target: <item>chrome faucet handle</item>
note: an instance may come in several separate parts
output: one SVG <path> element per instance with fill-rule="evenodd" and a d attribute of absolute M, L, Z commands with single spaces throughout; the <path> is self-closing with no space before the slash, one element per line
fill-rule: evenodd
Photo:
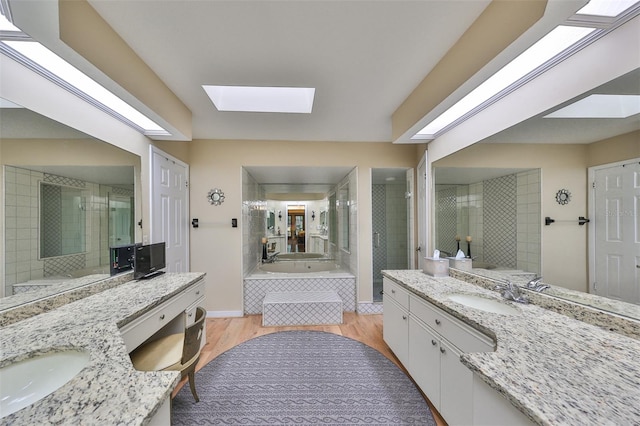
<path fill-rule="evenodd" d="M 530 280 L 526 285 L 527 288 L 531 288 L 534 289 L 538 287 L 543 277 L 541 276 L 536 276 L 536 277 Z"/>

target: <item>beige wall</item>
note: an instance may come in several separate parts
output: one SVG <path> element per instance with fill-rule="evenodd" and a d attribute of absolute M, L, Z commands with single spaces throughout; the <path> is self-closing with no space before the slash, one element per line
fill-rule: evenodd
<path fill-rule="evenodd" d="M 189 143 L 190 187 L 190 216 L 199 218 L 200 227 L 191 231 L 191 271 L 207 272 L 207 298 L 206 307 L 208 311 L 242 311 L 242 222 L 237 229 L 231 227 L 231 218 L 241 219 L 242 166 L 349 166 L 358 167 L 358 239 L 359 301 L 372 301 L 371 250 L 371 184 L 370 169 L 377 167 L 415 167 L 419 158 L 414 145 L 394 145 L 387 143 L 284 142 L 270 141 L 228 141 L 196 140 Z M 207 192 L 214 187 L 222 188 L 227 198 L 221 206 L 211 206 L 206 199 Z M 281 161 L 286 152 L 286 162 Z"/>
<path fill-rule="evenodd" d="M 640 131 L 637 131 L 607 139 L 588 145 L 588 161 L 587 165 L 590 167 L 636 158 L 640 158 Z"/>
<path fill-rule="evenodd" d="M 577 218 L 581 216 L 588 217 L 587 203 L 588 195 L 587 167 L 640 157 L 640 132 L 635 132 L 587 145 L 511 144 L 476 144 L 435 162 L 435 167 L 485 167 L 508 168 L 540 168 L 542 183 L 541 194 L 542 224 L 546 215 L 559 221 L 549 226 L 542 225 L 542 271 L 545 281 L 580 291 L 587 291 L 588 281 L 588 248 L 587 241 L 588 226 L 577 226 Z M 568 189 L 571 194 L 571 202 L 566 205 L 559 205 L 555 200 L 555 193 L 561 189 Z M 571 220 L 576 222 L 558 222 L 562 220 Z"/>

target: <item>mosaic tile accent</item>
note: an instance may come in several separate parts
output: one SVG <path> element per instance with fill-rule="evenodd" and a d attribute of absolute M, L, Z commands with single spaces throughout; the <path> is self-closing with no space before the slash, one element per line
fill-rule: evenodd
<path fill-rule="evenodd" d="M 356 303 L 355 276 L 335 278 L 331 277 L 295 278 L 289 278 L 267 279 L 246 277 L 244 281 L 244 314 L 258 314 L 262 313 L 263 301 L 267 293 L 272 292 L 320 291 L 327 291 L 334 290 L 339 296 L 343 303 L 343 308 L 345 311 L 354 312 L 356 308 Z"/>
<path fill-rule="evenodd" d="M 86 182 L 84 181 L 72 178 L 59 176 L 51 174 L 44 173 L 44 182 L 50 183 L 58 185 L 68 186 L 82 188 L 86 188 Z"/>
<path fill-rule="evenodd" d="M 484 208 L 483 212 L 484 222 L 484 261 L 510 268 L 517 268 L 517 207 L 515 201 L 517 197 L 517 186 L 516 175 L 514 174 L 484 181 Z"/>
<path fill-rule="evenodd" d="M 112 194 L 124 196 L 134 197 L 134 190 L 129 188 L 115 187 L 115 186 L 110 188 L 110 191 Z"/>
<path fill-rule="evenodd" d="M 383 312 L 383 305 L 384 304 L 380 303 L 359 302 L 358 305 L 357 310 L 358 314 L 382 314 Z"/>
<path fill-rule="evenodd" d="M 436 224 L 438 231 L 436 244 L 436 248 L 440 250 L 444 250 L 452 254 L 457 250 L 455 238 L 458 234 L 457 227 L 457 206 L 458 206 L 455 186 L 437 191 L 437 199 Z"/>
<path fill-rule="evenodd" d="M 52 258 L 44 260 L 44 276 L 46 277 L 66 274 L 70 271 L 74 271 L 84 269 L 86 266 L 85 254 L 77 254 L 79 255 L 74 255 Z"/>
<path fill-rule="evenodd" d="M 270 292 L 266 294 L 263 303 L 263 326 L 308 325 L 333 324 L 340 324 L 343 322 L 342 313 L 342 301 L 335 291 L 306 291 L 302 292 Z"/>
<path fill-rule="evenodd" d="M 62 187 L 55 185 L 40 185 L 42 209 L 46 213 L 40 216 L 42 239 L 46 243 L 41 246 L 41 257 L 49 257 L 57 255 L 62 252 L 62 207 L 61 203 L 62 193 Z"/>

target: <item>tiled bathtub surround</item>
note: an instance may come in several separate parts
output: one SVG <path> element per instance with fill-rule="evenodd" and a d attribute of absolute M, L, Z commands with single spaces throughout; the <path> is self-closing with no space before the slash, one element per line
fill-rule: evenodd
<path fill-rule="evenodd" d="M 526 295 L 532 303 L 550 310 L 601 328 L 605 330 L 614 332 L 640 340 L 640 311 L 640 306 L 622 302 L 617 302 L 613 300 L 560 288 L 552 285 L 551 288 L 541 293 L 526 290 Z M 493 289 L 496 284 L 509 280 L 521 286 L 526 284 L 528 278 L 494 270 L 483 270 L 481 275 L 458 270 L 450 269 L 450 276 L 457 279 L 480 286 L 486 289 Z M 575 300 L 567 300 L 568 296 Z M 554 291 L 557 296 L 552 298 Z"/>
<path fill-rule="evenodd" d="M 167 274 L 145 281 L 132 281 L 96 295 L 71 303 L 49 312 L 0 328 L 0 367 L 42 353 L 71 348 L 82 348 L 90 352 L 90 360 L 86 367 L 68 383 L 41 401 L 2 419 L 2 424 L 30 425 L 59 424 L 119 424 L 136 425 L 145 424 L 167 398 L 179 381 L 179 372 L 145 372 L 134 370 L 119 329 L 203 278 L 204 274 L 198 273 Z"/>
<path fill-rule="evenodd" d="M 343 301 L 343 310 L 352 312 L 356 310 L 356 281 L 354 276 L 345 272 L 340 274 L 326 274 L 312 273 L 305 277 L 304 274 L 274 274 L 270 275 L 264 274 L 252 275 L 244 279 L 244 314 L 262 314 L 263 301 L 267 293 L 272 292 L 336 291 Z"/>
<path fill-rule="evenodd" d="M 534 422 L 543 425 L 631 425 L 640 422 L 640 365 L 637 361 L 637 355 L 640 351 L 640 341 L 593 326 L 532 304 L 526 305 L 503 301 L 519 310 L 520 314 L 507 316 L 480 311 L 451 301 L 446 296 L 455 293 L 479 294 L 486 298 L 502 300 L 496 292 L 451 277 L 435 278 L 416 270 L 384 271 L 385 276 L 471 326 L 495 339 L 497 349 L 493 352 L 468 353 L 461 355 L 461 362 Z"/>

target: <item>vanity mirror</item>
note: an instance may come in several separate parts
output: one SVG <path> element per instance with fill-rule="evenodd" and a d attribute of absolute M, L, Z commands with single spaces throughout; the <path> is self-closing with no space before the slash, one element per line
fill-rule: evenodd
<path fill-rule="evenodd" d="M 54 294 L 62 288 L 66 291 L 76 286 L 83 286 L 109 277 L 109 247 L 136 242 L 136 193 L 136 176 L 140 170 L 140 157 L 98 140 L 19 106 L 1 109 L 0 132 L 2 137 L 0 146 L 3 188 L 1 199 L 2 211 L 1 223 L 2 228 L 3 296 L 0 305 L 1 311 Z"/>
<path fill-rule="evenodd" d="M 622 94 L 640 94 L 640 71 L 636 69 L 592 90 L 459 151 L 432 163 L 434 183 L 434 247 L 455 252 L 457 234 L 464 243 L 466 235 L 472 236 L 472 254 L 478 258 L 473 273 L 503 279 L 518 273 L 520 279 L 542 274 L 544 283 L 553 287 L 541 294 L 565 299 L 640 320 L 640 307 L 635 301 L 603 289 L 593 278 L 596 259 L 607 255 L 595 255 L 588 250 L 595 248 L 596 226 L 603 228 L 612 217 L 624 216 L 629 210 L 611 210 L 600 217 L 593 214 L 596 195 L 590 173 L 594 169 L 637 162 L 640 155 L 640 121 L 637 114 L 622 118 L 548 119 L 546 115 L 593 93 Z M 512 219 L 499 219 L 503 226 L 497 228 L 488 222 L 507 213 Z M 500 196 L 492 200 L 485 192 L 489 183 Z M 543 219 L 548 216 L 558 220 L 551 226 L 546 226 Z M 621 285 L 633 285 L 633 280 L 622 278 Z M 516 193 L 507 194 L 507 188 L 512 188 L 515 182 Z M 588 217 L 591 221 L 580 224 L 579 217 Z M 497 209 L 489 209 L 490 202 L 496 202 Z M 528 205 L 523 210 L 519 204 L 526 201 Z M 629 250 L 638 252 L 638 243 Z M 630 187 L 624 191 L 638 191 Z"/>

